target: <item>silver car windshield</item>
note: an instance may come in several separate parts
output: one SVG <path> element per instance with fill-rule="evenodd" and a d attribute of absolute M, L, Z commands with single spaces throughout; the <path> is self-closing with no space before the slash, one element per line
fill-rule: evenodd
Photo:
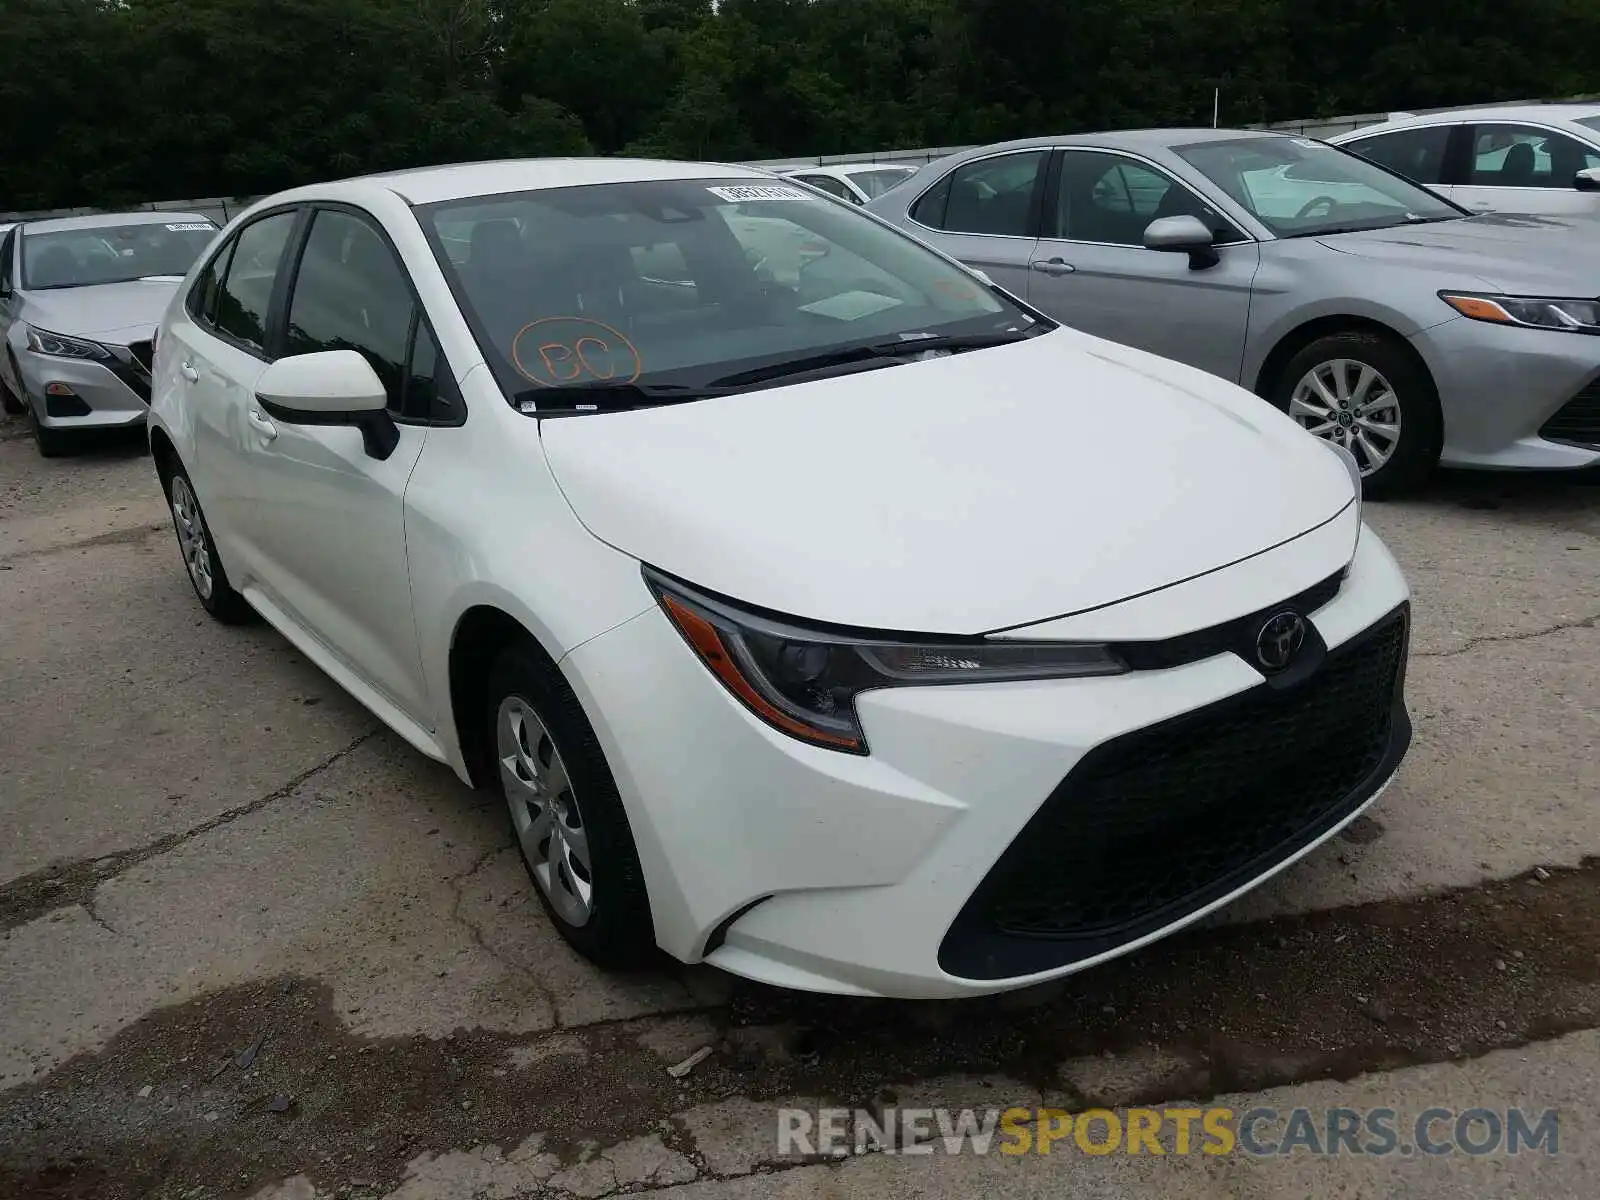
<path fill-rule="evenodd" d="M 85 227 L 45 232 L 24 232 L 22 239 L 22 287 L 33 290 L 88 286 L 129 281 L 152 276 L 184 276 L 217 231 L 211 222 L 176 221 Z"/>
<path fill-rule="evenodd" d="M 815 360 L 850 349 L 927 342 L 937 337 L 1000 338 L 1037 324 L 1031 316 L 935 253 L 877 221 L 792 183 L 712 178 L 569 187 L 444 202 L 418 209 L 454 292 L 510 399 L 537 409 L 572 405 L 573 398 L 551 396 L 552 389 L 653 388 L 656 392 L 730 386 L 733 375 L 754 378 L 781 364 Z"/>
<path fill-rule="evenodd" d="M 1218 186 L 1280 238 L 1313 236 L 1459 218 L 1465 213 L 1443 199 L 1351 153 L 1308 138 L 1276 137 L 1231 139 L 1174 147 L 1174 151 Z"/>
<path fill-rule="evenodd" d="M 1589 117 L 1576 119 L 1575 123 L 1595 130 L 1600 131 L 1600 115 Z"/>
<path fill-rule="evenodd" d="M 877 168 L 873 169 L 847 172 L 849 179 L 871 199 L 878 197 L 906 179 L 916 172 L 911 168 Z"/>

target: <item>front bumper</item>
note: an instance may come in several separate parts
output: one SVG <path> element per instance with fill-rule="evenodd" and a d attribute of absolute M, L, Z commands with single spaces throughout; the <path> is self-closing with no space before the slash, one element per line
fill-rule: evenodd
<path fill-rule="evenodd" d="M 127 346 L 107 346 L 113 357 L 109 360 L 79 360 L 39 354 L 29 349 L 18 350 L 16 357 L 29 402 L 43 426 L 54 429 L 118 428 L 142 424 L 149 409 L 150 381 L 147 358 L 143 361 Z"/>
<path fill-rule="evenodd" d="M 1559 470 L 1585 468 L 1600 461 L 1600 447 L 1557 438 L 1562 423 L 1551 420 L 1600 379 L 1600 337 L 1503 326 L 1457 317 L 1413 335 L 1411 340 L 1428 365 L 1437 387 L 1444 420 L 1444 441 L 1440 460 L 1446 465 L 1478 468 Z"/>
<path fill-rule="evenodd" d="M 863 694 L 858 709 L 871 752 L 862 758 L 807 746 L 768 728 L 723 691 L 659 611 L 652 610 L 575 650 L 563 664 L 593 721 L 628 809 L 651 897 L 658 942 L 671 954 L 781 986 L 865 995 L 951 997 L 1013 988 L 1082 970 L 1182 927 L 1281 870 L 1347 823 L 1382 790 L 1409 741 L 1398 668 L 1379 698 L 1388 721 L 1376 760 L 1365 745 L 1331 797 L 1278 838 L 1217 838 L 1223 860 L 1194 886 L 1161 894 L 1146 861 L 1130 898 L 1133 920 L 1099 922 L 1087 940 L 1044 927 L 1024 929 L 1014 914 L 1062 883 L 1050 860 L 1080 869 L 1089 840 L 1074 842 L 1086 814 L 1126 800 L 1103 793 L 1088 809 L 1063 809 L 1059 802 L 1109 750 L 1213 706 L 1250 703 L 1264 677 L 1231 651 L 1176 666 L 1107 678 L 893 689 Z M 1307 689 L 1408 598 L 1404 580 L 1381 540 L 1364 530 L 1338 596 L 1308 614 L 1329 655 Z M 1140 814 L 1136 836 L 1115 839 L 1118 852 L 1137 860 L 1140 847 L 1174 846 L 1172 832 L 1212 826 L 1227 833 L 1230 762 L 1212 760 L 1205 782 L 1164 795 Z M 1244 798 L 1269 805 L 1276 797 L 1258 787 Z M 1287 795 L 1297 782 L 1292 771 L 1278 777 Z M 1011 901 L 1012 917 L 998 918 L 997 900 Z M 1196 802 L 1212 811 L 1194 822 Z"/>

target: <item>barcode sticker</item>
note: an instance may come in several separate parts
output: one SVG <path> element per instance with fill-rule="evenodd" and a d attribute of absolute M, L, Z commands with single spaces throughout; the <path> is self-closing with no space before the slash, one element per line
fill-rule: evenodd
<path fill-rule="evenodd" d="M 168 224 L 164 227 L 170 231 L 180 232 L 193 231 L 214 231 L 216 227 L 208 222 L 196 222 L 192 223 L 184 223 Z"/>
<path fill-rule="evenodd" d="M 733 202 L 778 201 L 804 200 L 809 198 L 806 193 L 792 186 L 784 185 L 742 185 L 738 186 L 714 186 L 706 188 L 709 192 L 726 201 Z"/>

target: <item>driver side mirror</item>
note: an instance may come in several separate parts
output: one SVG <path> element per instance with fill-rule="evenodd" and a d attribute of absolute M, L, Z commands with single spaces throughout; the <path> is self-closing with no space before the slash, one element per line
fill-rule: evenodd
<path fill-rule="evenodd" d="M 1577 190 L 1589 192 L 1600 191 L 1600 168 L 1587 168 L 1577 172 L 1574 181 L 1574 186 Z"/>
<path fill-rule="evenodd" d="M 367 359 L 356 350 L 345 349 L 296 355 L 277 360 L 266 368 L 256 382 L 256 399 L 267 416 L 292 425 L 351 425 L 360 429 L 366 454 L 380 460 L 388 459 L 398 444 L 399 432 L 387 410 L 387 391 Z"/>
<path fill-rule="evenodd" d="M 1191 269 L 1205 269 L 1220 263 L 1220 256 L 1214 247 L 1214 234 L 1198 217 L 1189 214 L 1160 218 L 1151 222 L 1144 232 L 1143 243 L 1146 249 L 1164 252 L 1183 252 L 1189 255 Z"/>

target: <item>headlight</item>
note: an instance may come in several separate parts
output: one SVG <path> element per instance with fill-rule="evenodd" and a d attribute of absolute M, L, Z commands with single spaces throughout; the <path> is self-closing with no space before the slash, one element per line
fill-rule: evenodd
<path fill-rule="evenodd" d="M 105 359 L 110 357 L 110 352 L 104 347 L 94 342 L 46 331 L 29 326 L 26 333 L 27 345 L 33 351 L 40 354 L 71 359 Z"/>
<path fill-rule="evenodd" d="M 1600 300 L 1588 299 L 1521 297 L 1487 294 L 1466 294 L 1441 292 L 1440 297 L 1459 313 L 1475 320 L 1573 333 L 1600 334 Z"/>
<path fill-rule="evenodd" d="M 740 610 L 646 569 L 645 576 L 667 615 L 705 665 L 729 691 L 767 724 L 801 740 L 832 749 L 862 754 L 868 751 L 855 713 L 855 697 L 865 690 L 887 687 L 1123 674 L 1128 668 L 1107 646 L 1083 643 L 963 640 L 862 635 L 794 626 L 782 620 Z"/>

